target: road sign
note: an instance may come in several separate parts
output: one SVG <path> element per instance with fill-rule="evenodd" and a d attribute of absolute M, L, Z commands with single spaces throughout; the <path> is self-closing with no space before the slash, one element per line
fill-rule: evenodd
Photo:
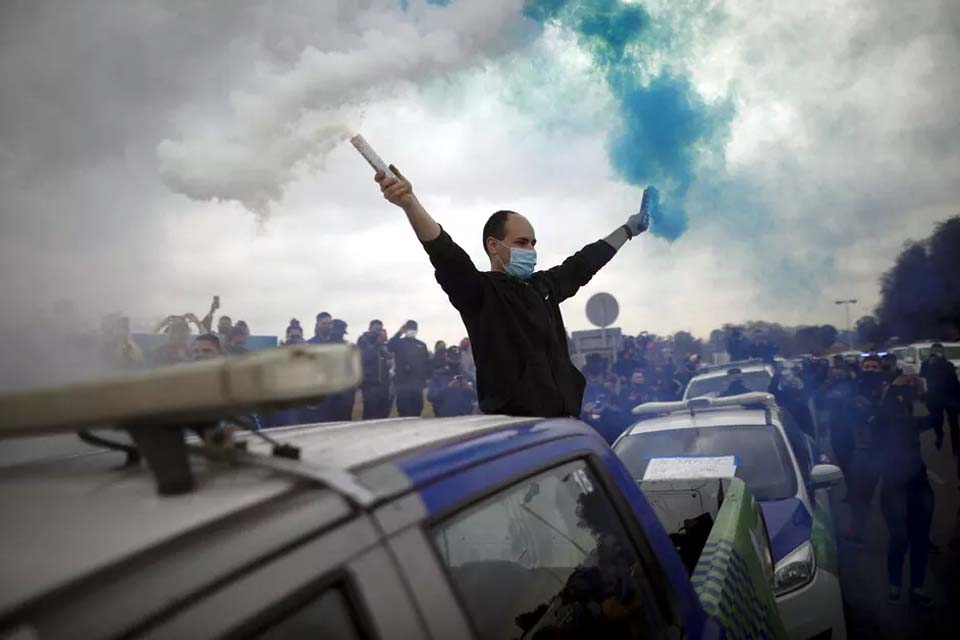
<path fill-rule="evenodd" d="M 616 320 L 619 314 L 619 306 L 615 297 L 608 293 L 597 293 L 588 300 L 586 307 L 586 314 L 589 320 L 593 325 L 603 328 L 612 325 Z"/>

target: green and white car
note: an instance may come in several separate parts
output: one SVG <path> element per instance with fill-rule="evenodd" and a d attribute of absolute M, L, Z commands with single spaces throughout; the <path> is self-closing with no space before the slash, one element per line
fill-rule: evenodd
<path fill-rule="evenodd" d="M 843 481 L 842 471 L 834 465 L 820 463 L 821 457 L 813 441 L 798 429 L 789 414 L 776 405 L 772 395 L 764 393 L 752 393 L 721 399 L 703 397 L 677 402 L 644 404 L 633 411 L 643 418 L 624 433 L 613 448 L 636 480 L 642 480 L 652 459 L 691 456 L 734 456 L 737 462 L 737 477 L 742 478 L 761 506 L 772 547 L 774 566 L 773 589 L 788 636 L 797 640 L 822 637 L 845 638 L 846 634 L 837 561 L 837 550 L 829 497 L 829 489 Z"/>

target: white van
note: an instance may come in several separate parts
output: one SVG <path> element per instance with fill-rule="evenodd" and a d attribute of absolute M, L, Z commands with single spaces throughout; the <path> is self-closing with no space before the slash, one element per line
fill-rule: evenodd
<path fill-rule="evenodd" d="M 894 347 L 888 350 L 898 358 L 898 364 L 906 375 L 919 375 L 922 363 L 929 357 L 933 341 L 915 343 L 905 346 Z M 946 358 L 960 369 L 960 342 L 942 342 Z"/>

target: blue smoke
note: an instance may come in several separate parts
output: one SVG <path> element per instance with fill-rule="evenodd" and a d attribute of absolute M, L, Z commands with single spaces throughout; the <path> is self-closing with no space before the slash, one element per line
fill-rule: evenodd
<path fill-rule="evenodd" d="M 709 146 L 725 134 L 732 112 L 728 106 L 712 106 L 705 103 L 687 79 L 666 70 L 649 80 L 644 79 L 639 45 L 654 37 L 649 33 L 650 17 L 640 4 L 627 4 L 621 0 L 527 0 L 524 14 L 541 25 L 552 23 L 576 33 L 580 47 L 589 53 L 595 67 L 603 73 L 619 109 L 619 121 L 611 131 L 608 147 L 611 164 L 621 178 L 636 186 L 659 184 L 667 198 L 653 213 L 651 232 L 671 241 L 679 237 L 687 230 L 688 218 L 682 203 L 695 179 L 697 154 L 700 148 Z"/>
<path fill-rule="evenodd" d="M 662 192 L 663 200 L 651 215 L 651 233 L 672 241 L 680 237 L 688 228 L 688 216 L 683 204 L 695 180 L 699 153 L 714 146 L 725 135 L 733 113 L 729 104 L 710 105 L 703 100 L 689 81 L 666 68 L 653 77 L 646 77 L 643 50 L 649 51 L 665 44 L 652 32 L 650 16 L 641 5 L 617 0 L 525 0 L 524 15 L 542 28 L 550 23 L 575 34 L 579 47 L 589 54 L 594 67 L 602 73 L 618 108 L 618 115 L 610 130 L 608 144 L 609 159 L 617 175 L 630 184 L 640 187 L 656 184 Z M 446 7 L 452 0 L 425 0 L 429 4 Z M 400 0 L 402 8 L 407 9 L 408 0 Z"/>

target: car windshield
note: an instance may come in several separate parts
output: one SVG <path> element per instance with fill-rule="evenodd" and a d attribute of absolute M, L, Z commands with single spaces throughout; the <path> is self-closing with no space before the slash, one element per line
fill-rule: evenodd
<path fill-rule="evenodd" d="M 704 396 L 717 397 L 731 389 L 733 378 L 729 375 L 715 377 L 695 379 L 691 381 L 684 397 L 690 398 Z M 768 391 L 772 377 L 767 371 L 754 371 L 742 373 L 742 381 L 747 390 L 763 392 Z"/>
<path fill-rule="evenodd" d="M 753 425 L 700 428 L 689 428 L 633 433 L 618 441 L 615 451 L 635 479 L 642 480 L 651 458 L 689 456 L 736 456 L 738 466 L 736 475 L 743 480 L 757 499 L 763 501 L 793 498 L 797 492 L 796 474 L 782 437 L 773 426 Z"/>

